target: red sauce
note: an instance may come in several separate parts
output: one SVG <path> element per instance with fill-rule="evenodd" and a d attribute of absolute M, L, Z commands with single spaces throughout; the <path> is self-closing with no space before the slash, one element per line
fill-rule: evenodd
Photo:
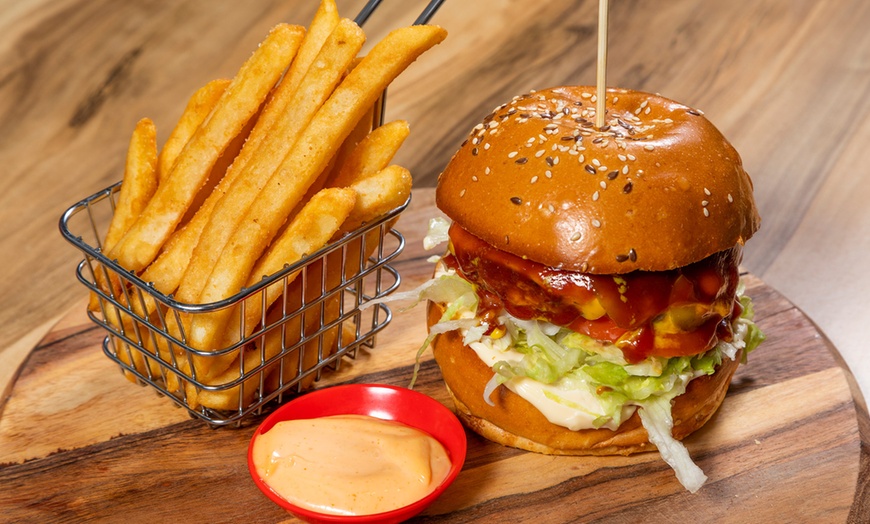
<path fill-rule="evenodd" d="M 719 338 L 730 340 L 730 319 L 734 313 L 739 314 L 739 302 L 734 299 L 738 281 L 738 266 L 743 252 L 740 246 L 716 253 L 700 261 L 681 268 L 658 272 L 636 271 L 620 275 L 587 274 L 552 268 L 497 249 L 453 223 L 450 229 L 451 251 L 444 261 L 474 284 L 480 298 L 479 313 L 494 329 L 495 319 L 502 309 L 519 319 L 540 319 L 616 344 L 623 352 L 627 361 L 637 362 L 649 356 L 667 357 L 698 354 L 712 347 Z"/>

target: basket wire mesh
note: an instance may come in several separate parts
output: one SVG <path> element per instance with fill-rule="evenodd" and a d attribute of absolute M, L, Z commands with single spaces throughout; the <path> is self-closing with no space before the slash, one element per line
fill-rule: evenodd
<path fill-rule="evenodd" d="M 278 272 L 222 301 L 206 304 L 185 304 L 159 291 L 103 254 L 100 241 L 106 236 L 98 224 L 107 224 L 115 209 L 120 181 L 71 206 L 59 219 L 62 236 L 85 255 L 76 270 L 77 278 L 89 289 L 99 306 L 88 310 L 88 317 L 107 332 L 102 344 L 104 353 L 116 363 L 129 380 L 151 387 L 211 426 L 239 425 L 247 416 L 261 413 L 271 404 L 281 403 L 286 395 L 302 392 L 328 368 L 338 370 L 344 357 L 355 358 L 360 347 L 374 348 L 376 336 L 392 319 L 390 308 L 381 302 L 363 309 L 365 303 L 386 296 L 399 287 L 402 278 L 390 264 L 403 251 L 406 240 L 392 226 L 410 202 L 410 197 L 403 205 Z M 209 351 L 197 350 L 188 344 L 185 329 L 191 318 L 230 308 L 240 331 L 234 341 Z M 430 0 L 413 24 L 427 24 L 444 0 Z M 373 128 L 383 124 L 387 93 L 385 89 L 374 107 Z M 382 0 L 369 0 L 354 20 L 362 26 Z M 267 290 L 279 287 L 281 298 L 268 307 Z M 106 292 L 97 282 L 120 282 Z M 197 372 L 201 368 L 224 370 L 217 375 Z M 247 315 L 248 308 L 261 312 L 257 315 Z"/>
<path fill-rule="evenodd" d="M 152 387 L 201 420 L 215 426 L 237 424 L 250 414 L 260 414 L 271 401 L 282 402 L 286 395 L 302 392 L 328 368 L 338 370 L 343 357 L 355 358 L 359 347 L 373 348 L 377 334 L 391 321 L 391 311 L 384 303 L 361 309 L 366 302 L 389 294 L 399 286 L 402 278 L 390 264 L 402 251 L 406 242 L 400 232 L 391 227 L 409 202 L 318 251 L 226 299 L 208 304 L 186 304 L 162 293 L 102 254 L 100 241 L 106 233 L 99 228 L 114 211 L 115 201 L 121 183 L 117 183 L 71 206 L 60 218 L 62 236 L 85 255 L 76 268 L 77 279 L 96 296 L 99 307 L 88 309 L 89 318 L 108 332 L 102 343 L 104 353 L 117 364 L 129 380 Z M 240 329 L 236 340 L 212 351 L 199 350 L 188 345 L 184 327 L 187 319 L 231 307 L 233 324 Z M 267 309 L 266 290 L 277 286 L 282 296 Z M 107 291 L 97 284 L 99 272 L 104 281 L 118 280 L 121 285 Z M 198 369 L 224 369 L 216 375 L 204 376 Z M 251 307 L 261 312 L 253 319 L 248 312 Z"/>

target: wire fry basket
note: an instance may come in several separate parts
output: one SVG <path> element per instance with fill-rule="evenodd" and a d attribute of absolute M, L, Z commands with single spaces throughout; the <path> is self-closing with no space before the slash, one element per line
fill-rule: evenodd
<path fill-rule="evenodd" d="M 61 235 L 85 255 L 77 267 L 77 276 L 95 298 L 87 315 L 107 332 L 102 344 L 104 352 L 132 382 L 151 387 L 211 426 L 239 425 L 244 418 L 262 413 L 268 405 L 282 403 L 285 396 L 301 393 L 328 368 L 338 370 L 344 357 L 355 358 L 360 347 L 373 348 L 376 336 L 391 320 L 391 310 L 381 302 L 365 309 L 360 306 L 397 290 L 402 279 L 390 264 L 406 246 L 402 234 L 391 227 L 410 200 L 392 211 L 229 298 L 209 304 L 186 304 L 162 293 L 102 254 L 100 240 L 106 236 L 97 224 L 107 223 L 115 208 L 119 182 L 71 206 L 60 218 Z M 213 351 L 197 350 L 187 344 L 186 328 L 194 317 L 230 308 L 233 325 L 239 328 L 237 339 Z M 121 284 L 106 292 L 98 285 L 98 277 Z M 281 296 L 267 309 L 266 292 L 281 291 Z"/>

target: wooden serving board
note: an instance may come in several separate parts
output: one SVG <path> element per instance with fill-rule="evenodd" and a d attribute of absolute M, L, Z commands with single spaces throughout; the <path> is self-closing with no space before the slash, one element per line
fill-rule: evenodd
<path fill-rule="evenodd" d="M 417 520 L 445 522 L 870 522 L 870 422 L 863 399 L 835 349 L 802 312 L 758 279 L 747 275 L 748 291 L 756 303 L 757 321 L 769 338 L 736 373 L 725 405 L 708 425 L 686 440 L 687 448 L 710 479 L 696 495 L 686 492 L 656 452 L 627 457 L 552 457 L 506 448 L 468 433 L 468 459 L 457 481 Z M 83 300 L 31 351 L 0 410 L 0 520 L 14 522 L 106 521 L 269 522 L 293 520 L 258 492 L 246 470 L 246 449 L 257 419 L 241 428 L 211 429 L 151 390 L 130 384 L 101 350 L 102 333 L 87 319 Z M 393 323 L 379 336 L 376 347 L 326 375 L 317 388 L 347 381 L 408 385 L 416 352 L 425 335 L 424 312 L 421 308 L 394 315 Z M 403 277 L 403 290 L 427 279 L 433 269 L 420 245 L 428 218 L 435 215 L 432 190 L 419 190 L 399 225 L 409 242 L 397 266 Z M 430 352 L 424 357 L 417 389 L 450 406 Z"/>

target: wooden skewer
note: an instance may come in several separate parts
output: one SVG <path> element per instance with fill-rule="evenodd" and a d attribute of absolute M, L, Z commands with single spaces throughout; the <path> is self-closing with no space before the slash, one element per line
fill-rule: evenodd
<path fill-rule="evenodd" d="M 608 15 L 608 0 L 599 0 L 598 42 L 596 92 L 597 99 L 596 106 L 596 127 L 601 128 L 605 125 L 606 110 L 605 106 L 606 86 L 607 35 Z"/>

